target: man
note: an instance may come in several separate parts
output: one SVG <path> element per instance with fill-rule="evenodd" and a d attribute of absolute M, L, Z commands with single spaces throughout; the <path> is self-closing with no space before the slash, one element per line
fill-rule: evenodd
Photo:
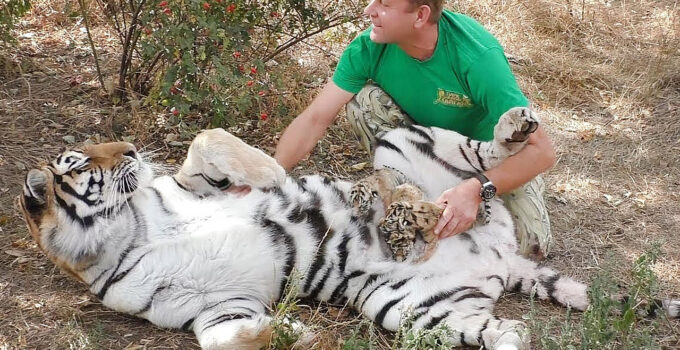
<path fill-rule="evenodd" d="M 467 16 L 442 10 L 443 0 L 373 0 L 364 10 L 373 25 L 353 40 L 343 53 L 333 77 L 314 100 L 288 127 L 280 138 L 275 157 L 284 168 L 290 169 L 309 153 L 335 119 L 342 106 L 347 104 L 347 115 L 362 145 L 370 151 L 375 137 L 394 127 L 414 123 L 451 129 L 472 138 L 484 141 L 492 139 L 494 126 L 503 113 L 513 107 L 528 105 L 528 101 L 520 91 L 498 41 L 479 24 Z M 520 152 L 477 178 L 468 179 L 443 193 L 436 201 L 445 208 L 435 230 L 441 239 L 467 230 L 475 222 L 483 188 L 487 194 L 494 186 L 497 194 L 505 194 L 504 199 L 516 220 L 522 253 L 536 259 L 542 259 L 547 255 L 551 241 L 549 222 L 541 194 L 542 180 L 535 178 L 554 164 L 554 153 L 551 142 L 540 126 L 530 137 L 527 146 Z M 369 80 L 381 86 L 365 85 Z"/>

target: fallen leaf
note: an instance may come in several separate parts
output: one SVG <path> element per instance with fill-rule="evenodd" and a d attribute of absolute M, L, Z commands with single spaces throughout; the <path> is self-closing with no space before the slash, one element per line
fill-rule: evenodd
<path fill-rule="evenodd" d="M 358 171 L 362 170 L 366 167 L 368 163 L 366 162 L 362 162 L 355 164 L 351 166 L 352 169 L 356 171 Z"/>
<path fill-rule="evenodd" d="M 20 250 L 10 249 L 6 250 L 3 252 L 11 256 L 17 257 L 21 257 L 25 256 L 25 252 Z"/>
<path fill-rule="evenodd" d="M 577 134 L 579 138 L 582 142 L 586 142 L 590 141 L 594 138 L 595 134 L 595 132 L 593 129 L 590 129 L 586 130 L 582 130 L 577 133 Z"/>

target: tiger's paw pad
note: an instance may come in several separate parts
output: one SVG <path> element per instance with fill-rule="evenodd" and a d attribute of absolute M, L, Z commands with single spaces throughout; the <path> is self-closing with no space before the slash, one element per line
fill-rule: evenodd
<path fill-rule="evenodd" d="M 498 137 L 508 143 L 520 143 L 526 141 L 532 133 L 536 131 L 539 124 L 539 120 L 529 107 L 516 107 L 509 110 L 501 116 L 496 130 L 502 134 Z"/>
<path fill-rule="evenodd" d="M 369 212 L 373 205 L 376 199 L 379 195 L 377 191 L 373 189 L 369 183 L 362 181 L 360 181 L 351 188 L 349 200 L 353 207 L 353 212 L 355 215 L 362 216 Z"/>

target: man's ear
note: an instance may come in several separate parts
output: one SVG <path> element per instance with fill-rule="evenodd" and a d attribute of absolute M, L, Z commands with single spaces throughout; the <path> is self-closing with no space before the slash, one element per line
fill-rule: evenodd
<path fill-rule="evenodd" d="M 416 28 L 419 28 L 423 26 L 428 23 L 429 20 L 432 13 L 432 12 L 431 8 L 427 5 L 422 5 L 418 7 L 417 11 L 417 15 L 415 24 Z"/>
<path fill-rule="evenodd" d="M 47 203 L 47 191 L 50 179 L 49 173 L 45 170 L 33 169 L 27 173 L 23 190 L 23 202 L 27 211 L 33 213 L 43 210 Z"/>

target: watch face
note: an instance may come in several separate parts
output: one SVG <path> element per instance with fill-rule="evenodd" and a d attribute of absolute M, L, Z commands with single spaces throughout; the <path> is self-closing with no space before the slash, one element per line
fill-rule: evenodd
<path fill-rule="evenodd" d="M 493 199 L 496 193 L 496 188 L 493 184 L 488 184 L 481 189 L 481 194 L 480 192 L 481 197 L 485 200 L 488 200 Z"/>

